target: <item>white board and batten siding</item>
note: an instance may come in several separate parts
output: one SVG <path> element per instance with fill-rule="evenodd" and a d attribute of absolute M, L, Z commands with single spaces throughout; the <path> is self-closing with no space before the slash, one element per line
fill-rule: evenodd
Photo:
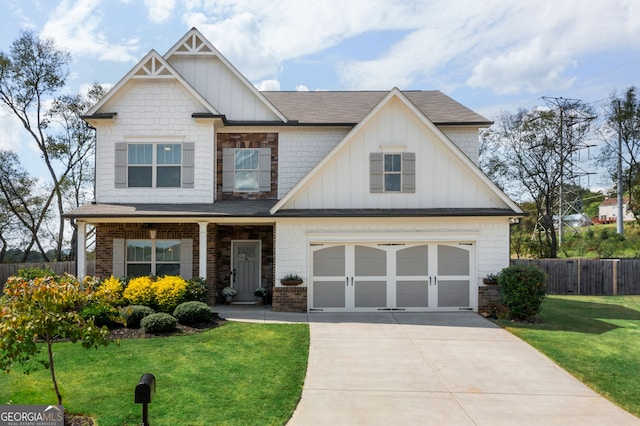
<path fill-rule="evenodd" d="M 184 79 L 230 120 L 241 121 L 279 121 L 280 119 L 265 105 L 264 101 L 253 92 L 219 59 L 214 56 L 207 56 L 175 55 L 169 58 L 169 62 Z"/>
<path fill-rule="evenodd" d="M 97 203 L 138 203 L 142 200 L 147 203 L 166 203 L 168 199 L 178 203 L 210 203 L 214 201 L 214 158 L 214 126 L 210 123 L 199 123 L 190 116 L 195 112 L 203 112 L 203 107 L 188 94 L 182 85 L 174 80 L 133 80 L 128 83 L 127 90 L 123 90 L 122 95 L 110 101 L 102 110 L 118 112 L 113 123 L 107 123 L 97 126 L 97 133 L 96 192 Z M 116 176 L 116 146 L 123 143 L 183 143 L 183 164 L 192 169 L 183 171 L 183 178 L 191 182 L 180 188 L 133 188 L 121 187 L 123 176 Z M 193 152 L 188 151 L 193 146 Z M 122 174 L 122 168 L 117 171 Z"/>
<path fill-rule="evenodd" d="M 504 202 L 463 162 L 459 155 L 443 142 L 442 137 L 427 126 L 401 102 L 396 99 L 389 102 L 362 127 L 347 136 L 348 140 L 339 149 L 305 185 L 299 189 L 283 207 L 296 209 L 333 208 L 488 208 L 507 207 Z M 415 193 L 370 193 L 370 154 L 375 152 L 392 153 L 415 153 L 416 183 Z"/>

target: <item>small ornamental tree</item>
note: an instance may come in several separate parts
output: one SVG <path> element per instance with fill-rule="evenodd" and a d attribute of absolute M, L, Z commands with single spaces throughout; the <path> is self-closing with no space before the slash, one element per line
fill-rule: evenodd
<path fill-rule="evenodd" d="M 55 374 L 53 344 L 60 341 L 80 342 L 83 347 L 88 348 L 108 345 L 110 341 L 108 328 L 95 326 L 93 317 L 85 318 L 79 313 L 89 304 L 98 305 L 102 303 L 100 295 L 95 292 L 96 281 L 88 279 L 81 283 L 75 277 L 68 275 L 39 277 L 30 280 L 19 277 L 10 277 L 5 285 L 0 302 L 2 306 L 0 314 L 0 368 L 8 373 L 14 364 L 28 365 L 34 361 L 39 362 L 50 371 L 54 389 L 58 400 L 58 404 L 62 405 L 62 399 Z M 39 357 L 44 348 L 48 354 L 44 360 Z"/>
<path fill-rule="evenodd" d="M 504 305 L 509 308 L 511 318 L 518 320 L 528 320 L 532 318 L 540 312 L 541 306 L 546 293 L 546 275 L 543 271 L 536 267 L 531 265 L 515 265 L 503 269 L 498 275 L 498 283 L 501 287 L 502 297 Z"/>

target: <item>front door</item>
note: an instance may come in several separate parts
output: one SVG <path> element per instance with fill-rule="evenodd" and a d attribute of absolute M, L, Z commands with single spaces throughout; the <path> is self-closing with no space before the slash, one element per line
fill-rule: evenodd
<path fill-rule="evenodd" d="M 254 291 L 261 286 L 260 277 L 261 255 L 260 244 L 260 240 L 238 240 L 232 242 L 232 286 L 237 290 L 237 294 L 233 299 L 234 302 L 254 302 L 255 298 Z"/>

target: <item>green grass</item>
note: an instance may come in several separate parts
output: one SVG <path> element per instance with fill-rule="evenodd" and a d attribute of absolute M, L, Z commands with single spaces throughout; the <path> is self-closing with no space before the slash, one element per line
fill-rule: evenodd
<path fill-rule="evenodd" d="M 498 321 L 501 325 L 551 358 L 559 365 L 608 399 L 635 415 L 640 417 L 640 296 L 549 296 L 543 303 L 541 315 L 542 324 L 523 324 L 506 321 Z"/>
<path fill-rule="evenodd" d="M 67 343 L 56 344 L 56 372 L 63 396 L 63 404 L 68 411 L 90 415 L 97 419 L 100 426 L 141 424 L 142 406 L 134 404 L 134 388 L 143 373 L 155 374 L 157 389 L 148 410 L 150 423 L 156 425 L 281 425 L 286 423 L 292 414 L 300 397 L 306 370 L 309 344 L 309 333 L 307 324 L 258 324 L 230 322 L 220 327 L 194 335 L 159 338 L 122 340 L 120 346 L 114 344 L 94 350 Z M 50 404 L 56 401 L 48 370 L 39 370 L 26 375 L 15 369 L 10 374 L 0 374 L 0 404 Z"/>

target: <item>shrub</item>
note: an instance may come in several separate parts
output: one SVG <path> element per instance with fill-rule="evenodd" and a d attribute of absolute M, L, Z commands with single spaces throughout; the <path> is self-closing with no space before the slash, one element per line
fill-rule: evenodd
<path fill-rule="evenodd" d="M 190 302 L 185 302 L 177 306 L 173 313 L 178 322 L 185 325 L 209 321 L 211 318 L 211 310 L 207 304 L 199 301 L 188 301 Z"/>
<path fill-rule="evenodd" d="M 29 267 L 25 268 L 17 269 L 16 276 L 22 278 L 29 280 L 32 280 L 36 278 L 53 277 L 58 276 L 55 272 L 48 267 L 42 268 Z"/>
<path fill-rule="evenodd" d="M 111 329 L 121 326 L 124 320 L 119 314 L 116 308 L 114 308 L 108 304 L 98 303 L 90 303 L 80 311 L 80 316 L 86 321 L 87 321 L 93 318 L 94 324 L 99 327 L 105 326 Z"/>
<path fill-rule="evenodd" d="M 543 271 L 536 267 L 531 265 L 515 265 L 506 268 L 501 271 L 498 276 L 498 282 L 501 286 L 502 297 L 504 304 L 509 310 L 512 319 L 521 320 L 526 320 L 530 319 L 539 313 L 544 298 L 546 293 L 546 275 Z"/>
<path fill-rule="evenodd" d="M 130 305 L 125 307 L 121 308 L 120 312 L 125 322 L 125 325 L 129 328 L 140 328 L 141 320 L 147 316 L 156 312 L 153 309 L 147 306 L 141 305 Z"/>
<path fill-rule="evenodd" d="M 147 333 L 157 333 L 170 332 L 175 330 L 177 322 L 176 318 L 171 315 L 167 313 L 154 313 L 144 317 L 141 321 L 141 326 L 143 330 Z"/>
<path fill-rule="evenodd" d="M 96 290 L 98 294 L 99 294 L 109 301 L 110 301 L 113 306 L 118 306 L 123 304 L 123 300 L 124 284 L 117 278 L 112 275 L 111 277 L 101 282 Z"/>
<path fill-rule="evenodd" d="M 197 278 L 193 278 L 187 281 L 187 290 L 185 298 L 185 301 L 195 301 L 206 302 L 207 300 L 208 287 L 204 278 L 199 277 Z"/>
<path fill-rule="evenodd" d="M 152 286 L 156 304 L 159 310 L 165 312 L 170 312 L 174 310 L 176 306 L 185 301 L 185 297 L 187 292 L 187 283 L 181 276 L 165 276 L 158 279 L 152 284 Z"/>
<path fill-rule="evenodd" d="M 154 287 L 153 289 L 151 278 L 147 276 L 141 276 L 130 280 L 123 294 L 125 301 L 133 305 L 155 305 Z"/>

